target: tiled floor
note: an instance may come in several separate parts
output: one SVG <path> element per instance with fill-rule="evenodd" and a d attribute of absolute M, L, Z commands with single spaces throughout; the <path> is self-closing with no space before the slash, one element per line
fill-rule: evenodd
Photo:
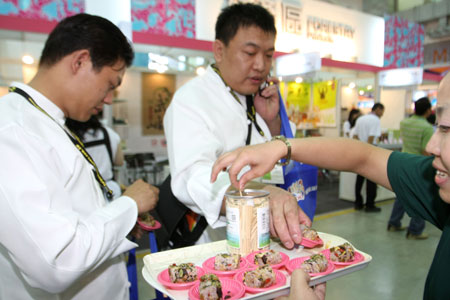
<path fill-rule="evenodd" d="M 316 216 L 313 226 L 319 231 L 334 234 L 349 240 L 355 247 L 371 255 L 373 259 L 367 268 L 357 272 L 327 282 L 327 300 L 358 299 L 370 300 L 375 299 L 406 299 L 411 300 L 422 299 L 423 290 L 426 277 L 432 258 L 440 236 L 440 231 L 428 223 L 425 230 L 430 236 L 427 240 L 418 241 L 405 239 L 405 232 L 386 232 L 387 223 L 394 201 L 386 201 L 378 204 L 382 209 L 382 213 L 368 213 L 347 209 Z M 154 299 L 154 291 L 142 278 L 139 271 L 139 299 Z M 138 271 L 142 269 L 142 258 L 145 252 L 139 252 L 138 257 Z M 407 225 L 408 216 L 405 216 L 404 225 Z"/>

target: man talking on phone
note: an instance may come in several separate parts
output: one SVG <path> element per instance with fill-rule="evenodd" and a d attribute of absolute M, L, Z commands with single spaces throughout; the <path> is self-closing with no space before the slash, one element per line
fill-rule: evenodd
<path fill-rule="evenodd" d="M 225 226 L 225 206 L 224 195 L 230 185 L 228 174 L 222 173 L 214 184 L 210 182 L 211 169 L 215 160 L 223 153 L 250 144 L 263 143 L 280 134 L 281 121 L 279 111 L 278 79 L 269 76 L 275 50 L 276 31 L 274 18 L 266 9 L 259 5 L 238 3 L 224 8 L 218 17 L 215 28 L 216 38 L 213 44 L 215 63 L 209 66 L 204 74 L 188 82 L 176 92 L 164 118 L 164 125 L 168 148 L 171 176 L 171 189 L 176 198 L 186 206 L 195 217 L 203 216 L 212 229 Z M 310 226 L 311 221 L 303 212 L 292 194 L 271 184 L 263 183 L 253 183 L 245 188 L 263 189 L 270 192 L 271 210 L 270 227 L 272 235 L 277 236 L 288 249 L 301 242 L 300 222 Z M 196 243 L 211 241 L 207 230 Z"/>

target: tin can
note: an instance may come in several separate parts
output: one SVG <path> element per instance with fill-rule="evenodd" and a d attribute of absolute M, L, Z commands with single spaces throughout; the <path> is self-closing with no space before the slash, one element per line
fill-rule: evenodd
<path fill-rule="evenodd" d="M 246 189 L 242 191 L 231 191 L 226 193 L 227 240 L 228 251 L 233 254 L 237 254 L 246 255 L 254 251 L 268 249 L 270 245 L 269 192 L 261 190 Z"/>

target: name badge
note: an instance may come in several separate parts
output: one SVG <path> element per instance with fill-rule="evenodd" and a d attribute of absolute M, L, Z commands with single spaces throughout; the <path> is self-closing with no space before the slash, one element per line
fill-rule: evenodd
<path fill-rule="evenodd" d="M 268 173 L 261 177 L 261 182 L 265 183 L 274 184 L 284 184 L 284 178 L 283 171 L 283 167 L 278 165 L 275 165 L 271 172 Z"/>

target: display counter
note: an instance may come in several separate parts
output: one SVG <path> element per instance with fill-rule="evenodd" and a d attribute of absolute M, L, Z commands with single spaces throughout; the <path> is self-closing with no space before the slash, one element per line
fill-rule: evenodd
<path fill-rule="evenodd" d="M 356 174 L 347 172 L 340 172 L 339 191 L 339 199 L 355 202 L 355 190 Z M 383 187 L 378 185 L 377 188 L 377 195 L 374 202 L 381 201 L 396 198 L 395 193 Z M 365 180 L 361 191 L 364 201 L 366 198 L 366 182 Z"/>
<path fill-rule="evenodd" d="M 339 189 L 339 199 L 355 202 L 355 190 L 356 174 L 347 172 L 340 172 Z M 375 202 L 384 200 L 395 199 L 396 196 L 395 193 L 379 185 L 377 187 L 377 195 L 375 199 Z M 380 143 L 376 146 L 386 149 L 396 151 L 401 151 L 402 147 L 402 144 L 396 143 L 396 144 Z M 361 191 L 364 200 L 365 202 L 366 196 L 366 181 L 364 181 Z"/>

